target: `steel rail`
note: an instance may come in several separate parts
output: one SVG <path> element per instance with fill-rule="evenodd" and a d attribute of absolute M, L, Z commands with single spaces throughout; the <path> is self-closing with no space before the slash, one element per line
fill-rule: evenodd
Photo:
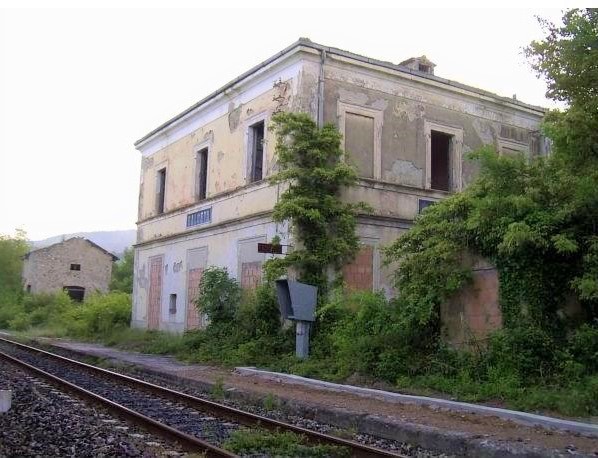
<path fill-rule="evenodd" d="M 208 411 L 213 415 L 226 418 L 251 427 L 260 427 L 273 431 L 290 431 L 303 436 L 311 443 L 332 445 L 349 448 L 352 456 L 357 458 L 392 457 L 407 458 L 406 456 L 345 439 L 310 430 L 302 427 L 283 422 L 194 396 L 139 379 L 85 363 L 8 339 L 0 337 L 0 342 L 8 343 L 28 351 L 37 352 L 54 359 L 86 369 L 127 384 L 136 388 L 140 388 L 175 401 L 183 402 L 202 411 Z"/>
<path fill-rule="evenodd" d="M 55 385 L 62 390 L 68 392 L 97 404 L 100 404 L 108 410 L 119 417 L 123 417 L 160 436 L 178 443 L 185 451 L 205 453 L 208 457 L 236 457 L 237 455 L 215 446 L 196 437 L 178 430 L 126 407 L 61 378 L 36 367 L 19 359 L 0 351 L 0 358 L 20 367 L 36 376 L 43 378 Z"/>

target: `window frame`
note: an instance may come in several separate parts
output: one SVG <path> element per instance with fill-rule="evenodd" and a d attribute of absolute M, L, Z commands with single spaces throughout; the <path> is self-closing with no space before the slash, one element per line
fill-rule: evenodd
<path fill-rule="evenodd" d="M 165 164 L 158 169 L 156 171 L 155 207 L 156 215 L 163 215 L 166 211 L 166 192 L 167 172 L 167 168 Z M 164 178 L 163 183 L 161 177 L 163 173 Z"/>
<path fill-rule="evenodd" d="M 81 264 L 79 263 L 70 263 L 70 271 L 81 271 Z"/>
<path fill-rule="evenodd" d="M 426 150 L 425 185 L 425 189 L 441 192 L 448 192 L 432 188 L 432 167 L 431 160 L 432 156 L 431 143 L 431 135 L 432 131 L 443 133 L 451 136 L 449 148 L 449 168 L 450 172 L 449 183 L 449 192 L 456 192 L 461 191 L 463 187 L 462 178 L 462 161 L 463 139 L 463 128 L 459 127 L 454 127 L 426 120 L 424 122 L 424 130 Z"/>
<path fill-rule="evenodd" d="M 259 183 L 268 177 L 267 169 L 267 158 L 268 130 L 269 116 L 267 112 L 262 112 L 251 117 L 244 122 L 245 128 L 245 143 L 244 166 L 244 180 L 246 184 Z M 253 180 L 253 173 L 254 155 L 253 151 L 254 137 L 254 127 L 262 122 L 264 126 L 263 148 L 262 157 L 262 176 L 260 180 Z"/>
<path fill-rule="evenodd" d="M 498 154 L 501 156 L 505 154 L 511 154 L 503 150 L 506 148 L 514 152 L 523 153 L 528 159 L 531 155 L 531 149 L 529 144 L 512 140 L 505 139 L 500 137 L 497 142 L 498 149 Z"/>
<path fill-rule="evenodd" d="M 212 147 L 211 140 L 206 140 L 206 141 L 196 144 L 193 149 L 194 159 L 194 165 L 193 169 L 194 179 L 194 196 L 196 201 L 199 202 L 208 198 L 208 192 L 210 181 L 210 175 L 209 171 L 210 163 L 210 154 Z M 205 191 L 204 197 L 201 196 L 201 175 L 202 170 L 201 165 L 201 152 L 206 151 Z"/>
<path fill-rule="evenodd" d="M 343 150 L 343 155 L 342 160 L 346 162 L 346 148 L 345 137 L 346 115 L 348 113 L 366 117 L 373 118 L 374 122 L 373 174 L 373 178 L 365 177 L 358 178 L 371 179 L 381 181 L 382 177 L 382 139 L 383 117 L 383 111 L 376 109 L 362 106 L 341 101 L 337 101 L 337 113 L 339 129 L 342 135 L 341 146 Z"/>

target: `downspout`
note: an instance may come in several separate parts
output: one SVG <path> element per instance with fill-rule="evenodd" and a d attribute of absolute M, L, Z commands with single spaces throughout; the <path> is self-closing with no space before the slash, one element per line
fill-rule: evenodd
<path fill-rule="evenodd" d="M 321 57 L 319 74 L 318 85 L 318 102 L 317 121 L 317 125 L 321 128 L 324 124 L 324 66 L 326 58 L 326 50 L 322 49 L 320 53 L 320 57 Z"/>

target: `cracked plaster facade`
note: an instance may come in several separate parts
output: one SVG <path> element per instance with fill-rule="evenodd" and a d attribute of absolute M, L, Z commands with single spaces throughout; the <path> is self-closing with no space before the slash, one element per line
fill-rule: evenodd
<path fill-rule="evenodd" d="M 365 201 L 373 207 L 375 213 L 359 218 L 358 233 L 368 251 L 372 274 L 372 287 L 393 295 L 389 269 L 381 266 L 380 247 L 389 244 L 409 228 L 420 207 L 420 200 L 437 201 L 449 192 L 430 189 L 430 126 L 452 135 L 451 190 L 461 189 L 476 175 L 476 167 L 464 160 L 464 154 L 486 144 L 494 145 L 500 151 L 503 146 L 536 154 L 547 154 L 538 132 L 543 109 L 399 66 L 373 60 L 301 39 L 277 55 L 256 67 L 138 141 L 135 146 L 143 155 L 140 182 L 137 244 L 135 248 L 135 268 L 133 326 L 148 327 L 149 302 L 158 305 L 159 329 L 182 331 L 188 327 L 191 285 L 202 268 L 212 265 L 224 266 L 243 283 L 242 271 L 252 272 L 250 283 L 255 283 L 255 267 L 272 255 L 257 254 L 257 244 L 279 234 L 283 245 L 293 243 L 287 226 L 274 224 L 270 216 L 282 189 L 263 180 L 250 182 L 251 155 L 251 126 L 261 121 L 265 122 L 263 164 L 264 179 L 277 170 L 274 155 L 275 137 L 267 128 L 272 115 L 280 110 L 308 112 L 315 119 L 335 124 L 343 131 L 351 115 L 371 120 L 364 128 L 369 136 L 373 131 L 372 162 L 368 176 L 342 194 L 347 201 Z M 197 186 L 198 166 L 197 151 L 208 147 L 207 198 L 198 201 Z M 163 214 L 157 214 L 156 193 L 158 171 L 166 168 L 166 178 Z M 189 215 L 205 210 L 210 212 L 209 222 L 188 226 Z M 150 275 L 149 260 L 157 255 L 163 258 L 161 274 Z M 201 248 L 205 254 L 199 267 L 189 260 L 189 253 Z M 149 298 L 151 280 L 161 282 L 160 297 Z M 170 294 L 176 294 L 176 308 L 169 307 Z"/>

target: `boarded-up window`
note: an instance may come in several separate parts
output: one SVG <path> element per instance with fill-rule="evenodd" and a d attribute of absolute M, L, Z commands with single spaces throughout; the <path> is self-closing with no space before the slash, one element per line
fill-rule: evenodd
<path fill-rule="evenodd" d="M 199 313 L 196 303 L 198 296 L 200 283 L 207 261 L 207 247 L 190 249 L 187 254 L 187 289 L 186 312 L 186 325 L 187 329 L 191 329 L 204 328 L 206 324 L 206 318 L 204 314 Z"/>
<path fill-rule="evenodd" d="M 147 323 L 148 329 L 158 329 L 160 322 L 162 287 L 162 269 L 163 263 L 162 256 L 156 256 L 151 258 L 150 259 L 150 283 L 148 299 L 148 308 Z"/>
<path fill-rule="evenodd" d="M 262 271 L 262 262 L 255 261 L 257 262 L 246 262 L 242 263 L 241 268 L 241 287 L 244 289 L 255 289 L 259 285 L 261 281 Z"/>
<path fill-rule="evenodd" d="M 362 247 L 352 263 L 345 265 L 343 269 L 343 277 L 347 287 L 350 290 L 366 290 L 371 291 L 373 288 L 373 259 L 374 247 L 366 245 Z"/>
<path fill-rule="evenodd" d="M 374 118 L 347 112 L 345 114 L 345 149 L 347 153 L 349 163 L 356 166 L 359 176 L 369 178 L 374 178 Z"/>

